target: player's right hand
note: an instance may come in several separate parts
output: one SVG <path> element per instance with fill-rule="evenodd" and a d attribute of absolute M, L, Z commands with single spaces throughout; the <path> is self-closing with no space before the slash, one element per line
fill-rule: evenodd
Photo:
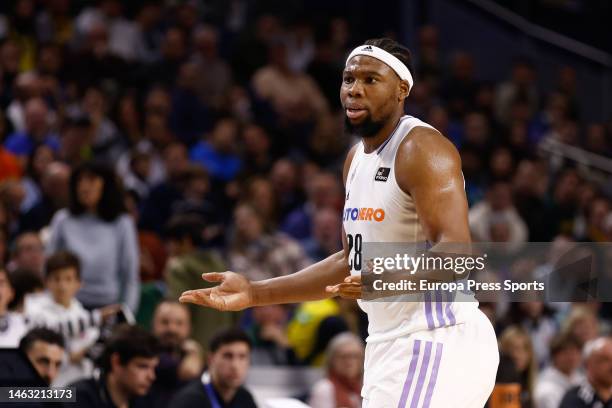
<path fill-rule="evenodd" d="M 180 296 L 179 301 L 183 303 L 190 303 L 213 308 L 223 311 L 238 311 L 250 307 L 254 305 L 252 284 L 247 278 L 239 274 L 229 271 L 221 273 L 215 272 L 202 274 L 202 278 L 209 282 L 219 282 L 220 285 L 210 288 L 206 288 L 186 291 Z"/>

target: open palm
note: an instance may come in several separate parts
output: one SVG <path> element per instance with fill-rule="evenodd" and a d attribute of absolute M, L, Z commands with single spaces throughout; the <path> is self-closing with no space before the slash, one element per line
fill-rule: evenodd
<path fill-rule="evenodd" d="M 206 273 L 202 275 L 203 279 L 210 282 L 220 282 L 220 285 L 210 288 L 206 288 L 186 291 L 180 296 L 179 301 L 185 303 L 190 303 L 213 308 L 223 311 L 238 311 L 253 306 L 253 294 L 251 282 L 245 276 L 229 271 L 221 273 L 216 272 L 212 273 Z"/>

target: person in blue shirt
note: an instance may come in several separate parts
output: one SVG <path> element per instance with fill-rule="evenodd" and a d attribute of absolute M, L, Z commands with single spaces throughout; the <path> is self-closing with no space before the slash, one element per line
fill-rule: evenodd
<path fill-rule="evenodd" d="M 53 151 L 58 152 L 60 145 L 58 137 L 50 129 L 48 117 L 48 109 L 44 101 L 40 98 L 32 98 L 25 104 L 25 130 L 21 132 L 15 132 L 8 137 L 4 144 L 5 148 L 12 153 L 18 156 L 29 156 L 37 145 L 44 144 L 50 147 Z"/>

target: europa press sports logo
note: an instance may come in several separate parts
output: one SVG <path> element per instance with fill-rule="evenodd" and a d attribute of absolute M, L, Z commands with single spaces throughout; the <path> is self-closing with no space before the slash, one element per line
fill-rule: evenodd
<path fill-rule="evenodd" d="M 369 221 L 380 222 L 384 220 L 385 216 L 385 211 L 381 208 L 369 208 L 371 207 L 353 208 L 348 207 L 344 209 L 343 217 L 343 221 Z"/>

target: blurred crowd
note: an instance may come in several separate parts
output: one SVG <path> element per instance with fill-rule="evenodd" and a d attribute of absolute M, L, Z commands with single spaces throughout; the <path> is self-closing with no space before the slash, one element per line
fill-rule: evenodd
<path fill-rule="evenodd" d="M 181 407 L 218 399 L 225 406 L 255 406 L 251 394 L 242 386 L 250 364 L 260 366 L 325 366 L 325 377 L 301 398 L 315 408 L 358 407 L 367 319 L 354 302 L 335 299 L 293 305 L 258 307 L 238 314 L 182 305 L 175 301 L 183 291 L 209 285 L 200 278 L 203 272 L 233 270 L 255 280 L 290 274 L 341 250 L 342 168 L 345 153 L 356 141 L 343 132 L 344 113 L 338 97 L 344 60 L 350 49 L 364 41 L 342 15 L 313 19 L 258 8 L 251 1 L 138 1 L 15 0 L 6 4 L 0 22 L 0 347 L 20 347 L 49 384 L 75 384 L 89 406 L 107 406 L 96 399 L 105 394 L 117 407 L 126 403 Z M 611 185 L 589 169 L 547 157 L 542 146 L 569 146 L 597 157 L 611 155 L 612 123 L 582 122 L 575 70 L 560 66 L 554 89 L 541 90 L 533 62 L 519 56 L 498 83 L 482 81 L 472 56 L 465 52 L 441 53 L 436 26 L 422 26 L 413 56 L 416 81 L 407 104 L 407 113 L 427 121 L 455 143 L 461 155 L 470 209 L 469 219 L 474 240 L 517 245 L 526 242 L 608 242 L 612 237 Z M 610 311 L 606 304 L 549 304 L 534 301 L 507 305 L 481 304 L 497 330 L 503 357 L 499 375 L 519 384 L 521 407 L 558 407 L 565 392 L 576 386 L 599 390 L 612 388 L 612 347 L 608 335 Z M 35 363 L 44 353 L 46 364 Z"/>

